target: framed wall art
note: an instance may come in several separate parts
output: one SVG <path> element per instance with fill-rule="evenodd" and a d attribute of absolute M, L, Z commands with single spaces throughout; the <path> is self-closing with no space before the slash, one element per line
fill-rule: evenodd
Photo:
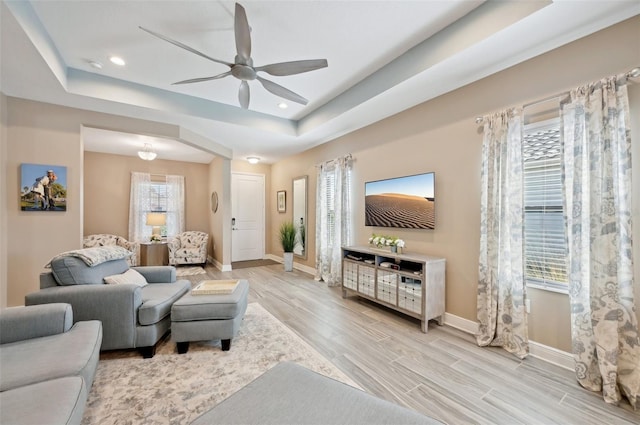
<path fill-rule="evenodd" d="M 277 209 L 279 213 L 285 213 L 286 211 L 286 191 L 282 190 L 277 192 Z"/>
<path fill-rule="evenodd" d="M 22 211 L 51 211 L 55 212 L 66 211 L 67 205 L 67 168 L 63 166 L 40 164 L 25 164 L 20 165 L 21 176 L 19 189 L 21 196 L 20 205 Z"/>

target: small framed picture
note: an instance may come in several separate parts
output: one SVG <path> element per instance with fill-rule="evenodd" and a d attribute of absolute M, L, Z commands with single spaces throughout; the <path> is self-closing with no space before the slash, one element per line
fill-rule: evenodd
<path fill-rule="evenodd" d="M 67 168 L 64 166 L 60 166 L 44 164 L 21 164 L 20 199 L 20 206 L 22 211 L 66 211 L 67 207 Z"/>
<path fill-rule="evenodd" d="M 277 192 L 277 208 L 279 213 L 285 213 L 286 211 L 286 191 L 282 190 Z"/>

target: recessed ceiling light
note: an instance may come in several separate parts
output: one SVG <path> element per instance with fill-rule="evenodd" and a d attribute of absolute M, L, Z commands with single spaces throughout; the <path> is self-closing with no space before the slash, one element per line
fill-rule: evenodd
<path fill-rule="evenodd" d="M 89 60 L 88 62 L 90 66 L 97 69 L 101 69 L 103 68 L 103 64 L 101 62 L 92 60 Z"/>
<path fill-rule="evenodd" d="M 252 164 L 257 164 L 260 160 L 260 158 L 258 157 L 247 157 L 247 161 Z"/>
<path fill-rule="evenodd" d="M 117 65 L 119 66 L 123 66 L 125 65 L 125 61 L 121 58 L 116 56 L 111 56 L 109 59 L 112 63 Z"/>
<path fill-rule="evenodd" d="M 279 108 L 282 109 L 287 109 L 289 105 L 284 102 L 280 102 L 278 105 Z"/>

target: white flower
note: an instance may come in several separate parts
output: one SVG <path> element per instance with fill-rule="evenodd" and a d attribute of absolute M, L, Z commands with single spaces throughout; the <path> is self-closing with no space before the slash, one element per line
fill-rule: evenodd
<path fill-rule="evenodd" d="M 368 241 L 369 241 L 370 245 L 373 241 L 374 239 L 373 235 L 372 237 L 370 237 Z"/>
<path fill-rule="evenodd" d="M 380 240 L 380 244 L 382 245 L 386 245 L 387 239 L 386 241 L 385 237 L 381 237 Z"/>
<path fill-rule="evenodd" d="M 380 242 L 380 238 L 376 236 L 376 237 L 373 238 L 373 244 L 378 245 Z"/>
<path fill-rule="evenodd" d="M 396 239 L 396 246 L 402 248 L 404 248 L 405 244 L 405 243 L 402 239 L 398 239 L 397 241 Z"/>

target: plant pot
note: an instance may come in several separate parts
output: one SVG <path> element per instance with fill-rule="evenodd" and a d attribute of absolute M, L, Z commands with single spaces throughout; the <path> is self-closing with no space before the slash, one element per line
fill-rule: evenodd
<path fill-rule="evenodd" d="M 293 271 L 293 252 L 286 252 L 283 254 L 284 264 L 284 271 L 289 272 Z"/>

